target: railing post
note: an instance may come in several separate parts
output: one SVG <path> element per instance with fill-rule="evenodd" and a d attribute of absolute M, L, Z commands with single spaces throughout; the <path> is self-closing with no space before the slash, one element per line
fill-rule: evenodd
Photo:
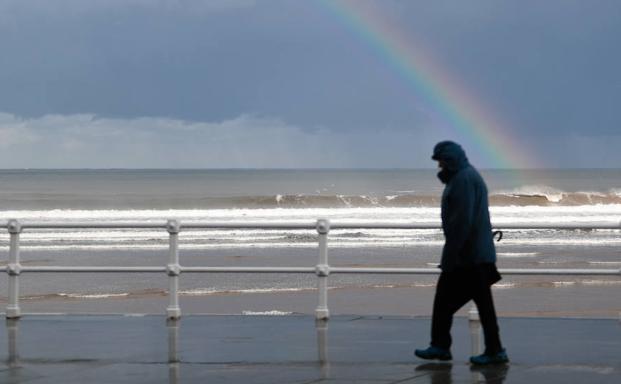
<path fill-rule="evenodd" d="M 16 220 L 9 220 L 7 227 L 10 235 L 9 257 L 9 261 L 6 269 L 9 276 L 9 283 L 8 304 L 6 310 L 6 319 L 17 319 L 21 317 L 21 311 L 19 305 L 19 277 L 21 273 L 20 256 L 20 234 L 22 230 L 21 224 Z"/>
<path fill-rule="evenodd" d="M 318 277 L 318 306 L 315 313 L 317 320 L 325 320 L 329 319 L 329 311 L 327 303 L 329 267 L 328 260 L 327 235 L 330 229 L 330 224 L 328 220 L 324 219 L 319 219 L 316 225 L 316 229 L 318 233 L 319 253 L 319 260 L 316 269 L 316 274 Z"/>
<path fill-rule="evenodd" d="M 169 234 L 169 263 L 167 266 L 167 274 L 169 277 L 169 305 L 167 308 L 167 317 L 170 319 L 179 319 L 181 315 L 181 311 L 179 305 L 179 296 L 178 298 L 180 267 L 179 262 L 178 235 L 180 231 L 180 224 L 175 220 L 169 220 L 166 227 Z"/>
<path fill-rule="evenodd" d="M 472 355 L 477 355 L 481 353 L 481 325 L 478 310 L 475 303 L 473 302 L 470 309 L 468 313 L 470 331 L 471 335 L 471 349 Z"/>

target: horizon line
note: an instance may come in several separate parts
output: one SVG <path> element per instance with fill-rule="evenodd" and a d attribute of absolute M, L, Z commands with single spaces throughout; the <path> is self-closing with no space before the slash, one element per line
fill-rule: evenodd
<path fill-rule="evenodd" d="M 255 167 L 172 167 L 168 168 L 162 167 L 60 167 L 56 168 L 52 167 L 34 167 L 12 168 L 4 168 L 0 167 L 0 171 L 76 171 L 81 170 L 86 171 L 90 170 L 95 171 L 140 170 L 144 171 L 149 170 L 173 171 L 177 170 L 181 171 L 185 170 L 200 171 L 301 171 L 371 171 L 394 170 L 435 170 L 439 168 L 435 167 Z M 553 167 L 519 168 L 495 168 L 479 167 L 473 166 L 477 169 L 483 171 L 526 171 L 549 170 L 614 170 L 621 169 L 621 167 Z"/>

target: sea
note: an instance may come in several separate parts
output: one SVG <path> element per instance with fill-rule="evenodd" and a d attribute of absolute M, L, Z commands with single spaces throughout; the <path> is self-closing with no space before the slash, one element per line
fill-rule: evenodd
<path fill-rule="evenodd" d="M 336 223 L 440 223 L 440 199 L 443 188 L 434 169 L 277 169 L 162 170 L 158 169 L 56 170 L 0 170 L 0 223 L 14 218 L 22 222 L 162 223 L 171 218 L 183 223 L 210 222 L 311 223 L 320 218 Z M 540 169 L 536 170 L 480 170 L 489 189 L 490 212 L 494 228 L 503 231 L 503 239 L 496 243 L 499 268 L 621 268 L 621 229 L 595 230 L 502 230 L 504 224 L 621 223 L 621 169 Z M 22 306 L 35 312 L 130 312 L 161 313 L 165 306 L 168 283 L 165 274 L 29 274 L 20 276 Z M 22 265 L 162 266 L 168 263 L 168 233 L 163 229 L 26 229 L 21 236 Z M 181 276 L 182 305 L 190 312 L 268 314 L 312 313 L 316 304 L 316 279 L 315 275 L 281 274 L 187 274 Z M 180 233 L 180 264 L 187 266 L 315 266 L 318 256 L 316 231 L 305 230 L 186 229 Z M 493 288 L 500 297 L 497 304 L 500 314 L 535 315 L 557 314 L 609 317 L 618 315 L 621 305 L 610 297 L 618 296 L 621 281 L 618 277 L 586 276 L 507 276 Z M 440 230 L 361 229 L 331 230 L 328 241 L 331 266 L 437 268 L 444 238 Z M 329 285 L 339 313 L 423 314 L 429 311 L 436 277 L 404 275 L 332 275 Z M 7 263 L 9 238 L 7 231 L 0 235 L 0 249 Z M 0 305 L 6 301 L 7 275 L 0 273 Z"/>

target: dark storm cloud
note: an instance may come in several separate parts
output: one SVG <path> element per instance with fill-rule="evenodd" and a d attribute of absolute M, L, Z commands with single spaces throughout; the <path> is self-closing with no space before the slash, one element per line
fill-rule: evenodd
<path fill-rule="evenodd" d="M 3 45 L 13 54 L 4 62 L 1 81 L 5 86 L 0 96 L 0 102 L 8 112 L 29 116 L 57 113 L 71 114 L 89 112 L 110 116 L 171 116 L 194 120 L 207 120 L 229 118 L 245 113 L 282 117 L 309 125 L 327 124 L 346 127 L 403 125 L 416 120 L 416 113 L 394 102 L 405 97 L 397 82 L 389 77 L 381 62 L 368 61 L 370 54 L 364 45 L 331 19 L 319 5 L 308 2 L 274 2 L 197 14 L 182 6 L 176 7 L 135 6 L 97 6 L 96 11 L 61 14 L 56 10 L 51 18 L 43 10 L 15 12 L 20 23 L 7 27 Z"/>
<path fill-rule="evenodd" d="M 436 131 L 423 96 L 385 61 L 375 49 L 318 1 L 187 0 L 75 0 L 35 1 L 0 0 L 0 112 L 4 112 L 0 133 L 6 157 L 26 148 L 34 154 L 16 165 L 80 166 L 79 154 L 93 154 L 88 166 L 145 166 L 156 161 L 147 147 L 168 148 L 184 153 L 182 146 L 211 145 L 207 134 L 170 141 L 171 125 L 201 125 L 219 138 L 223 122 L 238 122 L 235 134 L 240 143 L 234 150 L 256 153 L 240 161 L 224 155 L 217 159 L 201 156 L 197 150 L 174 166 L 277 166 L 283 162 L 304 166 L 299 140 L 318 140 L 337 154 L 325 157 L 320 166 L 428 166 L 429 147 L 443 136 Z M 616 107 L 621 96 L 621 53 L 616 48 L 621 31 L 621 4 L 616 1 L 439 1 L 427 2 L 380 1 L 379 8 L 397 22 L 397 28 L 428 47 L 436 59 L 471 91 L 471 96 L 504 121 L 551 166 L 605 166 L 621 160 L 613 146 L 619 143 L 621 114 Z M 134 141 L 142 138 L 143 156 L 138 159 L 130 146 L 120 146 L 112 161 L 101 148 L 112 143 L 110 136 L 85 134 L 67 129 L 63 124 L 79 121 L 82 128 L 102 125 L 80 120 L 85 116 L 122 127 Z M 266 155 L 259 153 L 261 131 L 279 135 L 279 145 Z M 63 143 L 41 130 L 62 132 Z M 269 131 L 265 122 L 276 122 L 277 131 Z M 151 119 L 152 130 L 140 118 Z M 76 155 L 59 160 L 72 151 Z"/>

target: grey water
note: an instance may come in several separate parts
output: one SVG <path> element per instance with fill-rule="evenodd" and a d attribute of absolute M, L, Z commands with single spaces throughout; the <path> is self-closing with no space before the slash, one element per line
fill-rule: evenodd
<path fill-rule="evenodd" d="M 424 169 L 317 170 L 309 169 L 287 170 L 234 169 L 230 170 L 193 170 L 127 169 L 93 170 L 85 169 L 51 170 L 0 170 L 0 210 L 83 209 L 180 209 L 261 207 L 266 204 L 273 205 L 275 197 L 282 196 L 328 197 L 338 196 L 392 197 L 397 196 L 439 196 L 443 187 L 435 177 L 436 169 Z M 544 169 L 540 170 L 482 170 L 491 194 L 547 195 L 551 193 L 566 193 L 585 192 L 617 196 L 621 195 L 621 169 Z M 302 201 L 300 205 L 318 205 L 327 200 Z M 436 204 L 435 200 L 422 200 L 431 204 Z M 414 203 L 405 199 L 405 204 Z"/>
<path fill-rule="evenodd" d="M 336 220 L 399 222 L 439 221 L 439 199 L 443 186 L 435 176 L 436 169 L 334 170 L 0 170 L 0 221 L 11 219 L 40 222 L 164 220 L 170 218 L 204 221 L 211 220 L 253 221 L 314 220 L 321 216 Z M 619 222 L 621 218 L 621 169 L 481 170 L 490 191 L 492 219 L 501 225 L 505 222 Z M 167 261 L 167 233 L 144 230 L 64 230 L 29 230 L 22 235 L 22 258 L 24 265 L 165 265 Z M 206 230 L 182 232 L 180 239 L 182 265 L 213 266 L 312 266 L 316 264 L 316 235 L 311 231 L 258 231 Z M 504 241 L 497 244 L 499 267 L 506 268 L 619 268 L 620 261 L 621 234 L 619 230 L 595 231 L 507 231 Z M 443 239 L 440 231 L 347 230 L 331 232 L 330 239 L 331 264 L 344 266 L 435 267 L 440 253 Z M 90 310 L 102 309 L 102 300 L 112 300 L 120 309 L 129 298 L 164 298 L 167 287 L 165 276 L 145 275 L 33 275 L 24 275 L 22 293 L 26 303 L 37 304 L 39 309 L 50 310 L 47 303 L 63 300 L 86 300 Z M 250 305 L 253 295 L 301 294 L 315 289 L 314 276 L 227 274 L 205 275 L 189 274 L 182 277 L 182 287 L 185 297 L 244 297 Z M 619 285 L 619 279 L 585 277 L 555 277 L 551 278 L 505 278 L 498 289 L 523 292 L 537 288 L 535 296 L 527 300 L 541 300 L 551 294 L 571 307 L 576 289 L 589 289 L 604 297 Z M 356 301 L 369 290 L 427 290 L 433 286 L 434 277 L 363 276 L 332 276 L 330 285 L 341 292 L 350 289 Z M 8 250 L 8 233 L 0 234 L 0 249 L 6 261 Z M 0 305 L 6 292 L 6 274 L 0 274 Z M 151 309 L 156 313 L 161 309 L 159 304 Z M 401 305 L 395 300 L 394 307 L 397 312 Z"/>

